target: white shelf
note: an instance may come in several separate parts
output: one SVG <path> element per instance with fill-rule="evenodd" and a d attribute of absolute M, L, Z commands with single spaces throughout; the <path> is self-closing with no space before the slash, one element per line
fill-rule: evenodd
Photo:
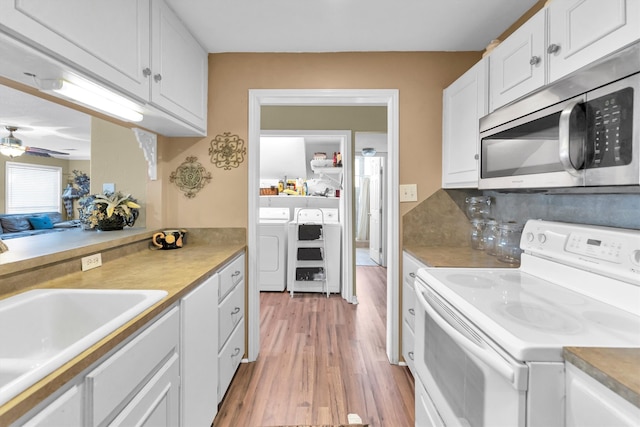
<path fill-rule="evenodd" d="M 340 166 L 341 167 L 312 167 L 313 172 L 317 174 L 341 174 L 343 170 L 344 169 Z"/>

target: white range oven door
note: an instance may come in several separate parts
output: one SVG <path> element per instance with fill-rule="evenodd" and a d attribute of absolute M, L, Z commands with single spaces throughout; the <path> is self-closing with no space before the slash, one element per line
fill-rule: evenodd
<path fill-rule="evenodd" d="M 428 415 L 431 420 L 441 420 L 446 427 L 464 426 L 483 427 L 521 427 L 526 425 L 526 398 L 528 367 L 508 355 L 418 277 L 415 283 L 418 304 L 416 306 L 415 364 L 417 373 L 431 402 L 426 409 L 438 413 Z"/>

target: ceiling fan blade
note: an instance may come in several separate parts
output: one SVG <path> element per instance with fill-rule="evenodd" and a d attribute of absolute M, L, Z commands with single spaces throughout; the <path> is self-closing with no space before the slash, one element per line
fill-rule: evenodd
<path fill-rule="evenodd" d="M 61 152 L 42 148 L 34 147 L 25 147 L 25 154 L 28 154 L 38 156 L 47 157 L 51 157 L 51 155 L 69 155 L 69 153 Z"/>

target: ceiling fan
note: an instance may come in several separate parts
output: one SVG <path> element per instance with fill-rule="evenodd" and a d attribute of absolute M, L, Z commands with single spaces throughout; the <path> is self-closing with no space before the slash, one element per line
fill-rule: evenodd
<path fill-rule="evenodd" d="M 23 154 L 42 157 L 51 157 L 61 155 L 68 155 L 68 153 L 51 150 L 42 148 L 23 146 L 21 140 L 13 135 L 19 128 L 15 126 L 4 126 L 9 131 L 9 135 L 0 139 L 0 154 L 13 158 L 20 156 Z"/>

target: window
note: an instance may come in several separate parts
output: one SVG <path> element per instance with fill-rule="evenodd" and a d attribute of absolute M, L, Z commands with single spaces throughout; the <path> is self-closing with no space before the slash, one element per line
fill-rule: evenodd
<path fill-rule="evenodd" d="M 11 162 L 6 162 L 6 197 L 5 204 L 7 213 L 22 213 L 55 211 L 60 212 L 61 208 L 61 186 L 62 168 L 58 167 Z"/>

